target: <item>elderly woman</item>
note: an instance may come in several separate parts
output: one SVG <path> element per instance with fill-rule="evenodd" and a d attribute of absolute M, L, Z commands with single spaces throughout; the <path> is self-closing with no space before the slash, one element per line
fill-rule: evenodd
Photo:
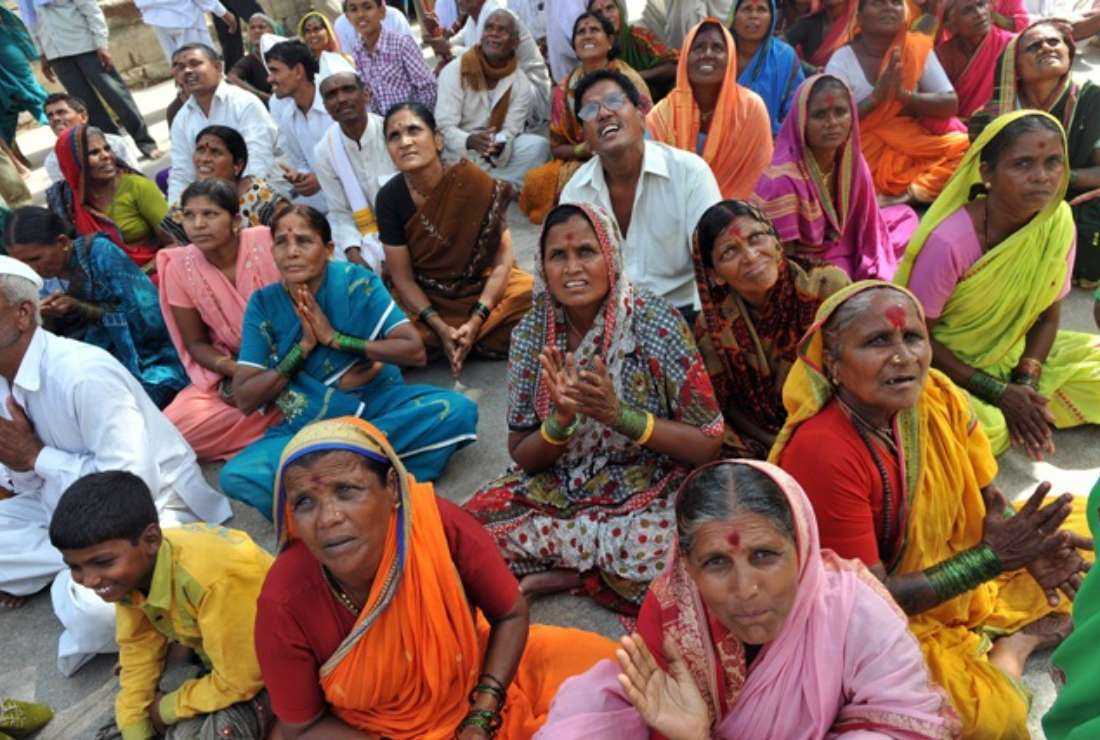
<path fill-rule="evenodd" d="M 655 735 L 670 738 L 751 738 L 758 740 L 855 736 L 923 738 L 955 738 L 958 721 L 944 693 L 932 684 L 919 649 L 897 607 L 862 564 L 819 548 L 818 530 L 809 500 L 796 481 L 771 464 L 727 459 L 700 468 L 685 481 L 677 497 L 675 550 L 668 569 L 653 583 L 640 612 L 636 634 L 623 638 L 617 663 L 607 659 L 561 687 L 545 726 L 536 737 L 552 740 L 597 737 L 644 740 Z"/>
<path fill-rule="evenodd" d="M 797 20 L 784 31 L 785 40 L 794 48 L 807 65 L 819 70 L 824 68 L 835 51 L 849 42 L 857 8 L 857 0 L 823 0 L 817 9 Z"/>
<path fill-rule="evenodd" d="M 255 634 L 256 650 L 278 724 L 274 735 L 285 740 L 308 738 L 390 737 L 427 739 L 492 737 L 498 729 L 504 738 L 529 737 L 542 724 L 553 694 L 564 678 L 582 672 L 614 650 L 609 640 L 580 630 L 529 625 L 527 601 L 486 533 L 470 516 L 409 473 L 382 431 L 359 418 L 345 417 L 309 425 L 294 436 L 282 454 L 275 493 L 276 531 L 281 549 L 260 593 Z"/>
<path fill-rule="evenodd" d="M 158 408 L 164 408 L 188 382 L 168 334 L 158 306 L 156 288 L 147 276 L 102 232 L 76 237 L 68 223 L 48 209 L 27 205 L 12 212 L 4 234 L 4 242 L 9 254 L 30 266 L 44 279 L 52 280 L 64 289 L 53 293 L 41 301 L 42 313 L 53 331 L 98 346 L 112 354 L 140 383 Z"/>
<path fill-rule="evenodd" d="M 1013 443 L 1038 460 L 1054 449 L 1051 426 L 1061 428 L 1100 423 L 1100 352 L 1095 335 L 1059 330 L 1061 301 L 1071 290 L 1075 227 L 1070 208 L 1063 200 L 1069 178 L 1065 138 L 1060 124 L 1048 114 L 1025 110 L 997 117 L 976 140 L 954 179 L 922 220 L 896 277 L 919 297 L 928 318 L 936 367 L 970 392 L 972 404 L 997 455 Z"/>
<path fill-rule="evenodd" d="M 1058 601 L 1058 589 L 1072 599 L 1087 566 L 1072 547 L 1091 547 L 1091 541 L 1058 528 L 1072 511 L 1069 494 L 1039 508 L 1050 484 L 1042 484 L 1015 516 L 1006 516 L 1007 504 L 993 482 L 998 469 L 985 435 L 974 419 L 966 396 L 941 372 L 929 369 L 932 349 L 919 301 L 903 289 L 881 281 L 862 281 L 835 294 L 820 307 L 783 389 L 788 418 L 770 457 L 800 482 L 812 503 L 821 531 L 821 545 L 844 557 L 861 559 L 880 580 L 908 616 L 934 679 L 946 689 L 962 719 L 966 738 L 1026 737 L 1027 702 L 1019 683 L 1027 657 L 1036 649 L 1058 642 L 1068 629 L 1069 600 Z M 1083 533 L 1083 516 L 1077 511 L 1070 526 Z"/>
<path fill-rule="evenodd" d="M 732 35 L 715 19 L 707 19 L 690 30 L 684 44 L 678 66 L 676 87 L 647 115 L 647 130 L 655 140 L 698 154 L 707 161 L 725 198 L 743 198 L 748 196 L 772 157 L 772 140 L 768 109 L 756 93 L 737 83 L 737 51 Z"/>
<path fill-rule="evenodd" d="M 674 83 L 678 56 L 678 50 L 668 47 L 650 30 L 639 24 L 629 23 L 627 10 L 622 0 L 589 0 L 586 10 L 599 14 L 609 21 L 617 34 L 620 56 L 623 62 L 632 68 L 647 84 L 652 93 L 654 102 L 661 101 Z"/>
<path fill-rule="evenodd" d="M 261 39 L 265 34 L 278 34 L 276 22 L 264 13 L 256 12 L 248 19 L 247 32 L 249 51 L 227 71 L 226 76 L 229 82 L 251 92 L 268 104 L 272 94 L 271 84 L 268 80 L 268 71 L 262 56 Z"/>
<path fill-rule="evenodd" d="M 65 129 L 57 139 L 54 149 L 64 179 L 50 186 L 45 194 L 48 205 L 61 218 L 74 226 L 80 236 L 89 236 L 101 231 L 122 250 L 132 261 L 147 272 L 152 272 L 155 266 L 154 257 L 159 247 L 172 243 L 172 236 L 161 226 L 169 210 L 164 196 L 154 182 L 116 158 L 101 130 L 82 124 Z"/>
<path fill-rule="evenodd" d="M 642 98 L 639 108 L 647 114 L 652 107 L 652 97 L 645 81 L 626 63 L 618 58 L 620 51 L 615 29 L 603 15 L 588 11 L 578 16 L 574 22 L 571 43 L 580 63 L 567 77 L 559 82 L 552 91 L 549 129 L 552 161 L 531 170 L 526 177 L 519 201 L 520 208 L 536 224 L 541 224 L 548 213 L 556 204 L 563 188 L 573 174 L 591 155 L 581 122 L 575 115 L 574 93 L 579 82 L 589 73 L 601 69 L 613 69 L 627 76 L 638 90 Z"/>
<path fill-rule="evenodd" d="M 758 94 L 766 105 L 771 122 L 771 134 L 776 134 L 791 108 L 794 93 L 805 77 L 800 60 L 792 47 L 774 34 L 778 15 L 775 0 L 736 0 L 730 29 L 735 40 L 737 54 L 738 84 Z"/>
<path fill-rule="evenodd" d="M 271 233 L 267 227 L 245 227 L 238 211 L 237 188 L 228 181 L 211 178 L 190 184 L 181 195 L 181 215 L 189 240 L 189 246 L 163 249 L 157 255 L 160 306 L 166 325 L 191 382 L 164 411 L 168 419 L 174 423 L 201 461 L 226 460 L 256 440 L 281 417 L 275 410 L 245 414 L 235 406 L 231 383 L 238 368 L 236 360 L 241 344 L 241 330 L 247 301 L 254 292 L 281 279 L 273 257 Z"/>
<path fill-rule="evenodd" d="M 444 142 L 431 112 L 415 102 L 392 107 L 382 123 L 389 155 L 401 175 L 391 178 L 377 193 L 376 208 L 380 239 L 384 247 L 386 268 L 399 304 L 410 317 L 428 351 L 445 355 L 455 376 L 459 375 L 470 352 L 501 359 L 507 356 L 510 332 L 531 306 L 532 276 L 515 267 L 511 236 L 505 217 L 512 191 L 510 185 L 494 179 L 466 158 L 446 167 L 439 158 Z"/>
<path fill-rule="evenodd" d="M 621 237 L 613 218 L 594 205 L 559 205 L 547 219 L 541 235 L 539 257 L 540 289 L 532 309 L 514 330 L 508 373 L 509 451 L 517 466 L 482 487 L 465 506 L 488 528 L 529 595 L 575 587 L 582 579 L 587 590 L 607 605 L 628 613 L 637 611 L 649 581 L 663 569 L 672 518 L 671 494 L 690 466 L 710 460 L 718 453 L 724 424 L 707 373 L 681 315 L 666 300 L 635 288 L 624 278 L 619 253 Z"/>
<path fill-rule="evenodd" d="M 857 109 L 850 91 L 843 81 L 833 75 L 817 75 L 809 79 L 798 90 L 797 101 L 778 136 L 773 161 L 756 185 L 754 197 L 770 219 L 788 252 L 810 262 L 826 262 L 837 266 L 854 279 L 890 279 L 919 220 L 912 208 L 903 204 L 880 207 L 876 198 L 871 172 L 862 153 Z"/>
<path fill-rule="evenodd" d="M 949 38 L 936 46 L 935 52 L 956 92 L 959 104 L 958 115 L 965 120 L 984 107 L 992 97 L 998 62 L 1004 49 L 1015 36 L 1014 32 L 997 26 L 990 18 L 994 14 L 990 0 L 946 0 L 943 11 L 943 27 Z"/>
<path fill-rule="evenodd" d="M 1065 193 L 1068 200 L 1100 186 L 1100 86 L 1090 79 L 1081 84 L 1074 80 L 1072 70 L 1076 49 L 1070 24 L 1046 19 L 1031 25 L 1006 45 L 997 67 L 993 97 L 986 109 L 972 118 L 971 130 L 976 136 L 992 118 L 1014 110 L 1030 108 L 1047 111 L 1061 122 L 1068 140 L 1068 158 L 1066 162 L 1069 180 Z M 1077 253 L 1073 275 L 1094 287 L 1100 276 L 1100 199 L 1093 199 L 1072 207 L 1077 233 Z"/>
<path fill-rule="evenodd" d="M 296 205 L 278 215 L 272 223 L 273 255 L 282 280 L 251 293 L 245 313 L 232 391 L 237 407 L 246 415 L 273 403 L 283 414 L 284 419 L 225 465 L 220 476 L 222 491 L 253 506 L 271 518 L 270 496 L 280 454 L 291 436 L 309 422 L 346 415 L 365 418 L 386 432 L 408 467 L 420 480 L 438 479 L 454 451 L 476 439 L 477 406 L 461 394 L 423 385 L 405 385 L 397 365 L 423 366 L 427 358 L 421 338 L 387 292 L 379 276 L 355 263 L 330 261 L 333 249 L 330 226 L 322 214 L 309 206 Z"/>
<path fill-rule="evenodd" d="M 235 129 L 215 124 L 202 129 L 196 137 L 195 148 L 192 157 L 197 182 L 218 179 L 234 184 L 238 194 L 238 213 L 243 227 L 269 226 L 274 216 L 290 205 L 290 201 L 274 189 L 261 177 L 242 174 L 247 166 L 248 158 L 247 144 L 241 134 Z M 186 234 L 181 205 L 176 205 L 169 214 L 165 225 L 180 244 L 185 245 L 190 242 Z"/>
<path fill-rule="evenodd" d="M 818 307 L 830 295 L 850 281 L 842 271 L 829 265 L 806 269 L 783 255 L 782 247 L 767 217 L 752 205 L 739 201 L 724 201 L 709 208 L 701 218 L 694 235 L 693 256 L 697 284 L 702 308 L 694 326 L 696 340 L 726 421 L 722 454 L 733 457 L 765 459 L 786 418 L 781 393 L 788 371 L 795 360 L 800 339 L 812 323 Z"/>
<path fill-rule="evenodd" d="M 905 0 L 859 0 L 857 17 L 858 35 L 831 56 L 825 71 L 846 81 L 857 102 L 863 153 L 871 170 L 876 190 L 881 196 L 930 203 L 942 189 L 967 150 L 969 143 L 963 132 L 964 128 L 954 117 L 958 108 L 957 97 L 932 48 L 932 36 L 908 30 Z"/>
<path fill-rule="evenodd" d="M 300 39 L 308 46 L 314 57 L 320 59 L 321 54 L 327 51 L 340 53 L 341 49 L 338 37 L 332 25 L 326 16 L 321 12 L 314 10 L 303 15 L 298 24 L 297 33 Z"/>

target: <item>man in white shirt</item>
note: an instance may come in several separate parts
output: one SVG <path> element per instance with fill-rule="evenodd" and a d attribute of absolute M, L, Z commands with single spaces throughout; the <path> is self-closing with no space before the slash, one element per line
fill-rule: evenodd
<path fill-rule="evenodd" d="M 314 147 L 315 172 L 328 204 L 328 215 L 337 256 L 380 272 L 384 253 L 379 238 L 373 207 L 379 189 L 396 171 L 385 144 L 382 117 L 370 112 L 369 93 L 349 63 L 339 54 L 325 52 L 321 58 L 318 85 L 326 110 L 335 122 Z"/>
<path fill-rule="evenodd" d="M 244 138 L 248 148 L 248 163 L 243 175 L 253 175 L 277 182 L 282 176 L 275 163 L 277 128 L 266 107 L 256 96 L 224 80 L 220 58 L 212 48 L 199 44 L 189 44 L 178 50 L 172 60 L 173 74 L 182 81 L 184 92 L 190 96 L 177 113 L 171 125 L 172 162 L 168 188 L 168 202 L 175 205 L 186 186 L 196 179 L 192 158 L 197 134 L 208 125 L 221 124 L 236 129 Z"/>
<path fill-rule="evenodd" d="M 194 453 L 173 425 L 159 411 L 132 375 L 108 353 L 97 347 L 54 335 L 40 327 L 38 295 L 43 280 L 26 265 L 9 257 L 0 257 L 0 487 L 12 497 L 0 499 L 0 602 L 13 607 L 52 582 L 53 609 L 65 628 L 59 643 L 58 668 L 69 676 L 97 652 L 114 652 L 114 610 L 91 591 L 73 582 L 59 552 L 49 542 L 48 527 L 53 510 L 64 491 L 86 473 L 122 469 L 140 476 L 153 493 L 163 526 L 199 521 L 220 523 L 232 515 L 228 500 L 205 482 Z"/>
<path fill-rule="evenodd" d="M 579 63 L 572 44 L 572 31 L 576 20 L 586 9 L 586 0 L 547 0 L 546 16 L 547 20 L 547 60 L 554 79 L 558 81 L 565 79 Z M 621 22 L 627 23 L 624 17 Z"/>
<path fill-rule="evenodd" d="M 204 44 L 212 48 L 213 44 L 207 25 L 206 12 L 212 13 L 220 18 L 231 32 L 235 31 L 237 26 L 236 17 L 218 0 L 134 0 L 134 4 L 141 12 L 142 20 L 154 30 L 167 58 L 171 60 L 176 51 L 185 45 L 195 43 Z"/>
<path fill-rule="evenodd" d="M 445 142 L 444 160 L 448 165 L 464 158 L 470 159 L 496 179 L 507 181 L 520 190 L 527 171 L 547 161 L 550 154 L 549 141 L 543 136 L 523 133 L 534 97 L 528 79 L 517 69 L 516 50 L 519 39 L 519 22 L 510 11 L 501 9 L 490 13 L 480 42 L 449 63 L 440 73 L 435 118 Z M 464 75 L 464 64 L 477 72 Z"/>
<path fill-rule="evenodd" d="M 638 106 L 641 97 L 630 80 L 615 70 L 599 70 L 580 80 L 575 97 L 576 116 L 582 121 L 586 141 L 594 156 L 577 170 L 565 186 L 559 201 L 569 203 L 590 202 L 598 204 L 615 217 L 624 236 L 622 248 L 625 274 L 634 283 L 668 299 L 691 321 L 699 305 L 691 254 L 693 232 L 704 211 L 722 199 L 718 185 L 707 163 L 696 154 L 644 139 L 645 119 Z"/>
<path fill-rule="evenodd" d="M 272 106 L 272 113 L 278 127 L 278 141 L 287 163 L 279 163 L 292 190 L 292 196 L 296 202 L 312 206 L 327 214 L 328 207 L 315 173 L 314 147 L 333 123 L 323 104 L 320 93 L 313 81 L 319 70 L 318 62 L 304 42 L 297 40 L 286 40 L 276 44 L 264 53 L 273 95 L 277 99 L 288 103 L 278 107 Z"/>
<path fill-rule="evenodd" d="M 407 35 L 420 43 L 419 39 L 414 32 L 406 16 L 398 9 L 386 4 L 385 13 L 381 25 L 387 30 L 395 33 Z M 340 13 L 334 23 L 334 30 L 341 48 L 344 53 L 350 54 L 352 49 L 359 43 L 359 34 L 344 13 Z"/>
<path fill-rule="evenodd" d="M 59 136 L 66 129 L 75 125 L 88 123 L 88 110 L 83 100 L 67 93 L 52 93 L 44 101 L 44 109 L 49 125 L 55 136 Z M 134 169 L 138 169 L 139 152 L 132 138 L 127 134 L 120 135 L 103 132 L 108 145 L 117 158 Z M 63 177 L 56 154 L 51 147 L 43 163 L 51 182 L 59 182 Z"/>

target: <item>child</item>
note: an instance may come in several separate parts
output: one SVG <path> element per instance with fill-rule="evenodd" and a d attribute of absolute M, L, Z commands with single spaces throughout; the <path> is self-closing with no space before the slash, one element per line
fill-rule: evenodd
<path fill-rule="evenodd" d="M 115 721 L 124 740 L 151 738 L 161 733 L 170 738 L 265 737 L 270 715 L 254 648 L 253 633 L 257 598 L 273 558 L 242 532 L 200 523 L 161 531 L 151 493 L 142 480 L 129 472 L 115 471 L 89 474 L 76 481 L 60 498 L 48 531 L 76 583 L 94 590 L 104 601 L 115 603 L 121 671 Z M 170 643 L 179 643 L 193 650 L 202 661 L 205 672 L 169 693 L 161 693 L 158 687 Z"/>

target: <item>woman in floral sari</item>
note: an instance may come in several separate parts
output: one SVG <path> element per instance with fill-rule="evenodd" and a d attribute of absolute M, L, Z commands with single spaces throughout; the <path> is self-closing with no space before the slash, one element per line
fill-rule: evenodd
<path fill-rule="evenodd" d="M 769 218 L 788 252 L 806 261 L 833 263 L 854 279 L 876 278 L 890 279 L 919 220 L 911 207 L 902 204 L 880 207 L 875 196 L 873 180 L 862 151 L 857 109 L 851 92 L 841 79 L 827 74 L 812 77 L 799 89 L 795 104 L 778 137 L 772 163 L 756 185 L 754 197 Z"/>
<path fill-rule="evenodd" d="M 806 269 L 783 255 L 782 247 L 767 217 L 753 206 L 739 201 L 724 201 L 708 209 L 700 219 L 693 238 L 693 258 L 697 285 L 702 308 L 694 326 L 696 340 L 726 420 L 723 456 L 765 459 L 786 417 L 780 393 L 791 365 L 796 359 L 797 345 L 823 300 L 850 281 L 842 271 L 829 265 Z"/>
<path fill-rule="evenodd" d="M 556 205 L 562 190 L 572 175 L 592 155 L 584 138 L 583 126 L 575 115 L 574 92 L 580 80 L 589 73 L 599 69 L 613 69 L 627 76 L 636 87 L 642 98 L 640 109 L 645 115 L 653 106 L 651 93 L 645 81 L 627 64 L 618 58 L 619 48 L 614 28 L 603 16 L 590 11 L 580 15 L 574 23 L 572 38 L 573 49 L 582 63 L 554 87 L 551 98 L 550 142 L 553 160 L 533 169 L 527 175 L 518 205 L 534 224 L 541 224 L 550 210 Z"/>
<path fill-rule="evenodd" d="M 586 673 L 563 683 L 539 738 L 554 740 L 613 737 L 619 740 L 646 740 L 652 736 L 819 740 L 836 737 L 956 738 L 959 723 L 944 693 L 931 682 L 917 644 L 888 593 L 862 564 L 819 548 L 818 530 L 810 502 L 797 482 L 772 464 L 728 459 L 697 469 L 682 485 L 676 503 L 676 539 L 669 567 L 652 585 L 641 610 L 635 635 L 623 638 L 617 661 L 603 660 Z"/>
<path fill-rule="evenodd" d="M 613 219 L 595 205 L 559 205 L 548 217 L 541 236 L 539 262 L 540 283 L 534 306 L 514 331 L 508 370 L 509 451 L 517 466 L 482 487 L 465 506 L 490 532 L 529 595 L 581 586 L 603 603 L 626 613 L 636 613 L 649 581 L 662 570 L 671 535 L 672 494 L 690 465 L 708 461 L 718 452 L 724 423 L 706 372 L 681 314 L 664 299 L 634 288 L 623 276 L 619 251 L 621 237 Z"/>
<path fill-rule="evenodd" d="M 613 653 L 614 643 L 587 631 L 529 624 L 527 601 L 486 533 L 470 516 L 410 474 L 383 432 L 360 418 L 346 417 L 310 424 L 293 437 L 282 454 L 273 497 L 279 553 L 265 581 L 258 603 L 255 637 L 262 672 L 279 724 L 273 736 L 288 740 L 304 736 L 319 738 L 383 737 L 399 740 L 500 737 L 504 739 L 528 739 L 544 720 L 551 698 L 561 682 Z"/>

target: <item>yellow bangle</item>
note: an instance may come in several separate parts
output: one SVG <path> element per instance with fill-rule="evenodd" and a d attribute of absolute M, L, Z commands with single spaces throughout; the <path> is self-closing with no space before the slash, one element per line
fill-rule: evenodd
<path fill-rule="evenodd" d="M 558 441 L 549 436 L 544 425 L 539 426 L 539 433 L 542 439 L 547 443 L 554 446 L 562 446 L 568 443 L 568 439 Z"/>
<path fill-rule="evenodd" d="M 646 444 L 652 436 L 655 426 L 655 416 L 650 412 L 646 412 L 646 426 L 641 436 L 636 440 L 637 444 L 642 445 Z"/>

